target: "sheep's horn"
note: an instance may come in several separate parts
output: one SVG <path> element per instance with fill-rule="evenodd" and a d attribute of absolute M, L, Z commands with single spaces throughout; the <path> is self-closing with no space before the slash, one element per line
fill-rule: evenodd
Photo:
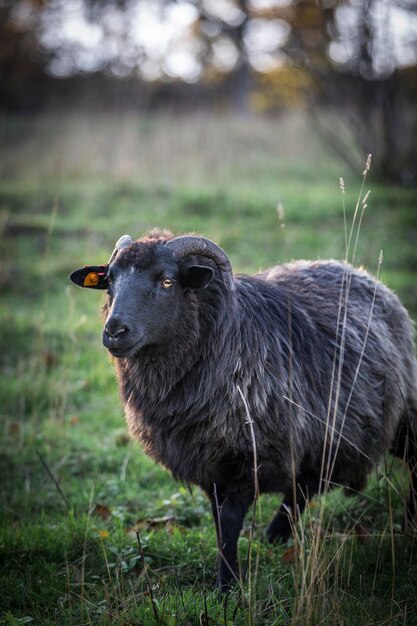
<path fill-rule="evenodd" d="M 122 235 L 118 240 L 116 244 L 112 254 L 108 262 L 108 266 L 114 260 L 120 250 L 128 246 L 132 243 L 132 238 L 128 235 Z"/>
<path fill-rule="evenodd" d="M 232 269 L 229 259 L 225 252 L 216 244 L 210 240 L 199 236 L 180 236 L 168 241 L 165 246 L 171 250 L 175 257 L 179 258 L 194 254 L 204 256 L 213 260 L 218 267 L 221 273 L 223 281 L 229 291 L 233 291 L 235 288 Z"/>

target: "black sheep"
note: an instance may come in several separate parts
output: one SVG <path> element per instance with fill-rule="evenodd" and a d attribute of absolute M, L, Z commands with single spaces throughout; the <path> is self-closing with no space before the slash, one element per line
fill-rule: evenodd
<path fill-rule="evenodd" d="M 238 575 L 237 544 L 246 511 L 255 496 L 254 447 L 256 443 L 259 492 L 283 492 L 283 502 L 267 531 L 269 540 L 287 540 L 291 533 L 292 517 L 303 510 L 307 499 L 335 484 L 355 490 L 363 489 L 369 471 L 387 449 L 407 461 L 412 479 L 406 515 L 416 519 L 417 465 L 417 364 L 414 352 L 412 322 L 395 294 L 363 271 L 335 261 L 290 263 L 253 276 L 233 276 L 227 254 L 211 241 L 194 235 L 174 238 L 168 231 L 154 231 L 133 243 L 128 235 L 120 239 L 108 265 L 82 268 L 70 276 L 80 286 L 109 290 L 104 309 L 103 343 L 113 356 L 130 434 L 142 443 L 147 454 L 169 469 L 177 480 L 199 485 L 210 497 L 220 550 L 218 586 L 225 590 Z M 248 426 L 247 410 L 254 430 Z"/>

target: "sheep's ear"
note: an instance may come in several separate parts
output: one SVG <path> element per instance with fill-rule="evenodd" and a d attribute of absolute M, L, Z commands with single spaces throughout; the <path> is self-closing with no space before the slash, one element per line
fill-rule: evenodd
<path fill-rule="evenodd" d="M 213 278 L 214 274 L 213 270 L 211 268 L 204 266 L 194 265 L 183 268 L 181 272 L 181 286 L 196 289 L 203 289 L 207 287 Z"/>
<path fill-rule="evenodd" d="M 70 274 L 69 279 L 75 284 L 81 287 L 96 289 L 107 289 L 108 285 L 108 272 L 109 266 L 107 265 L 94 266 L 90 265 L 87 265 L 82 268 L 75 270 Z"/>

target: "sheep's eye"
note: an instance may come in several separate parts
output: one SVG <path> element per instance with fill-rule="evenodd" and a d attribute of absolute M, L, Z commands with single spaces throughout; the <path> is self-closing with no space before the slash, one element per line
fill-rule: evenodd
<path fill-rule="evenodd" d="M 174 282 L 173 280 L 169 279 L 164 279 L 161 284 L 161 285 L 164 289 L 168 289 L 173 286 Z"/>

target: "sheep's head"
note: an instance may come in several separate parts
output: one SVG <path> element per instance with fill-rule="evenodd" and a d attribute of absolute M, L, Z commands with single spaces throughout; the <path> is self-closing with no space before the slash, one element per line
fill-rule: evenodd
<path fill-rule="evenodd" d="M 204 289 L 212 282 L 217 267 L 228 291 L 232 291 L 234 287 L 231 265 L 224 251 L 211 241 L 197 236 L 186 236 L 168 239 L 166 233 L 152 235 L 134 242 L 126 235 L 119 239 L 107 266 L 87 266 L 72 273 L 69 278 L 79 286 L 97 289 L 108 289 L 108 299 L 105 307 L 106 319 L 103 334 L 103 344 L 115 357 L 131 357 L 144 347 L 157 345 L 163 346 L 175 336 L 184 318 L 185 307 L 190 303 L 189 292 Z M 204 265 L 204 259 L 210 259 L 209 264 Z"/>

